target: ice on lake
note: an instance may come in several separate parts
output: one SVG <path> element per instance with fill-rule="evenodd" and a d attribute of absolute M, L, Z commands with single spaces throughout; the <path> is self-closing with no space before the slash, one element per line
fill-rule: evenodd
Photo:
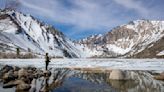
<path fill-rule="evenodd" d="M 94 68 L 96 67 L 106 69 L 115 69 L 132 70 L 151 70 L 164 71 L 164 59 L 52 59 L 49 65 L 50 68 L 66 68 L 70 67 L 87 68 Z M 28 66 L 34 66 L 39 68 L 43 68 L 45 65 L 44 59 L 0 59 L 0 64 L 2 65 L 6 65 L 6 64 L 10 65 L 23 66 L 21 67 Z"/>

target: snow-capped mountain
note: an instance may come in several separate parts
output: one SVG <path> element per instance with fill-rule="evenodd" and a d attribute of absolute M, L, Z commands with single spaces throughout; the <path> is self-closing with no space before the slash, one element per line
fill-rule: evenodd
<path fill-rule="evenodd" d="M 71 41 L 62 33 L 58 31 L 52 27 L 40 22 L 29 15 L 25 15 L 19 12 L 17 12 L 13 10 L 4 10 L 0 12 L 0 51 L 3 52 L 16 52 L 16 48 L 20 48 L 21 52 L 27 52 L 29 51 L 34 53 L 44 55 L 47 51 L 51 56 L 58 57 L 79 57 L 81 56 L 77 53 L 78 51 L 73 45 L 72 41 Z"/>
<path fill-rule="evenodd" d="M 164 21 L 160 21 L 140 20 L 132 21 L 127 24 L 119 26 L 113 29 L 107 33 L 105 34 L 99 34 L 90 36 L 84 39 L 82 39 L 78 41 L 72 41 L 63 34 L 62 32 L 58 31 L 54 28 L 53 27 L 40 22 L 36 19 L 29 15 L 24 15 L 23 13 L 17 12 L 13 10 L 1 10 L 0 13 L 0 55 L 4 53 L 8 53 L 15 52 L 15 54 L 18 47 L 22 53 L 30 52 L 37 55 L 44 55 L 47 51 L 51 56 L 56 57 L 128 57 L 143 58 L 152 57 L 150 58 L 157 57 L 164 57 Z"/>
<path fill-rule="evenodd" d="M 89 57 L 134 57 L 138 58 L 143 57 L 161 57 L 164 55 L 163 50 L 164 52 L 164 21 L 159 21 L 141 20 L 135 20 L 137 21 L 132 21 L 127 24 L 119 26 L 113 29 L 109 32 L 103 35 L 93 35 L 84 39 L 76 42 L 79 44 L 81 44 L 81 48 L 82 48 L 84 52 L 89 52 L 87 53 L 91 56 Z"/>

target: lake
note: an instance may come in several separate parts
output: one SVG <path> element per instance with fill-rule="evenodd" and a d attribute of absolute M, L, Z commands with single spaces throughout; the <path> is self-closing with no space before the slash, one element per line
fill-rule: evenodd
<path fill-rule="evenodd" d="M 38 90 L 45 89 L 49 92 L 164 92 L 164 82 L 159 80 L 155 80 L 153 77 L 153 74 L 160 73 L 164 71 L 164 60 L 162 59 L 52 59 L 49 68 L 52 74 L 48 78 L 46 77 L 41 77 L 36 79 L 36 92 L 40 92 Z M 5 65 L 17 66 L 22 67 L 33 66 L 39 69 L 43 70 L 44 68 L 44 60 L 42 59 L 24 59 L 26 60 L 20 59 L 1 59 L 0 62 L 0 68 L 1 68 Z M 110 73 L 112 69 L 120 69 L 130 74 L 133 78 L 132 80 L 111 80 L 109 79 Z M 15 87 L 11 88 L 3 88 L 3 84 L 1 81 L 0 86 L 0 92 L 15 92 Z"/>

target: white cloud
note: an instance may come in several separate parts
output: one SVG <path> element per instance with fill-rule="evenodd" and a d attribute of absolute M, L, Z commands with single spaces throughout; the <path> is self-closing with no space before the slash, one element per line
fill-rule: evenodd
<path fill-rule="evenodd" d="M 118 20 L 113 18 L 112 17 L 110 13 L 109 14 L 110 9 L 107 10 L 103 8 L 102 4 L 95 2 L 92 0 L 70 0 L 70 3 L 73 3 L 71 4 L 77 8 L 68 8 L 61 3 L 57 0 L 35 0 L 37 3 L 37 1 L 40 3 L 38 4 L 34 3 L 32 0 L 30 1 L 24 0 L 26 1 L 21 1 L 22 5 L 31 9 L 30 12 L 36 14 L 36 13 L 42 16 L 46 16 L 52 19 L 56 22 L 72 25 L 76 27 L 79 27 L 83 29 L 98 29 L 103 27 L 107 27 L 111 25 L 109 24 L 113 24 L 117 22 L 118 22 Z M 42 5 L 43 4 L 45 5 Z M 39 12 L 36 12 L 37 11 Z"/>
<path fill-rule="evenodd" d="M 130 20 L 131 20 L 137 16 L 147 17 L 152 11 L 152 10 L 147 8 L 138 0 L 64 0 L 68 2 L 69 2 L 71 6 L 66 5 L 65 3 L 61 2 L 63 0 L 20 0 L 20 3 L 21 1 L 23 7 L 26 8 L 26 12 L 28 11 L 29 13 L 48 18 L 52 20 L 57 23 L 60 23 L 64 25 L 71 25 L 75 31 L 70 34 L 75 34 L 82 31 L 91 30 L 104 31 L 108 31 L 107 29 L 124 23 Z M 138 13 L 138 15 L 132 16 L 128 14 L 129 10 L 133 10 Z M 118 5 L 120 5 L 123 7 L 118 7 Z"/>
<path fill-rule="evenodd" d="M 139 13 L 140 13 L 141 16 L 148 16 L 150 12 L 150 9 L 146 8 L 141 2 L 142 1 L 136 0 L 114 0 L 117 4 L 121 5 L 129 9 L 131 9 L 135 10 Z"/>

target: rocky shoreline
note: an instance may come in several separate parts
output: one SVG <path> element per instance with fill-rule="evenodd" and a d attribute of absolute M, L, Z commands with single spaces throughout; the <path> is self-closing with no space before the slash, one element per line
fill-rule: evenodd
<path fill-rule="evenodd" d="M 51 72 L 50 71 L 46 71 L 32 67 L 20 68 L 16 66 L 9 66 L 7 65 L 3 67 L 0 72 L 1 72 L 0 75 L 1 82 L 3 82 L 3 88 L 9 88 L 16 87 L 16 92 L 28 91 L 31 90 L 31 91 L 30 92 L 34 92 L 36 91 L 32 91 L 33 89 L 34 90 L 33 86 L 36 80 L 37 79 L 43 77 L 47 78 L 51 76 Z"/>
<path fill-rule="evenodd" d="M 139 80 L 139 76 L 138 74 L 144 75 L 145 74 L 144 72 L 125 70 L 121 70 L 117 69 L 111 70 L 103 70 L 95 68 L 91 69 L 86 68 L 82 69 L 78 68 L 72 68 L 64 69 L 66 70 L 60 69 L 55 71 L 53 70 L 49 70 L 47 71 L 43 69 L 39 69 L 34 67 L 25 67 L 19 68 L 21 67 L 5 65 L 0 71 L 0 82 L 4 83 L 3 84 L 3 88 L 11 88 L 15 87 L 17 89 L 14 91 L 19 92 L 50 92 L 47 90 L 53 89 L 57 87 L 62 85 L 63 81 L 67 76 L 71 76 L 81 74 L 83 74 L 78 76 L 86 75 L 101 74 L 105 74 L 106 77 L 102 80 L 105 81 L 106 81 L 110 84 L 114 85 L 113 82 L 114 81 L 120 81 Z M 152 72 L 148 73 L 148 71 L 146 72 L 151 75 L 148 76 L 152 76 L 150 78 L 154 80 L 164 80 L 164 72 L 162 73 L 154 73 Z M 37 83 L 41 85 L 38 89 L 36 83 L 38 79 L 40 79 L 44 81 Z M 49 82 L 50 77 L 52 77 L 51 80 L 52 81 L 50 85 Z M 76 73 L 74 72 L 69 73 L 71 72 L 69 71 L 77 71 Z M 96 78 L 95 80 L 97 80 Z"/>

